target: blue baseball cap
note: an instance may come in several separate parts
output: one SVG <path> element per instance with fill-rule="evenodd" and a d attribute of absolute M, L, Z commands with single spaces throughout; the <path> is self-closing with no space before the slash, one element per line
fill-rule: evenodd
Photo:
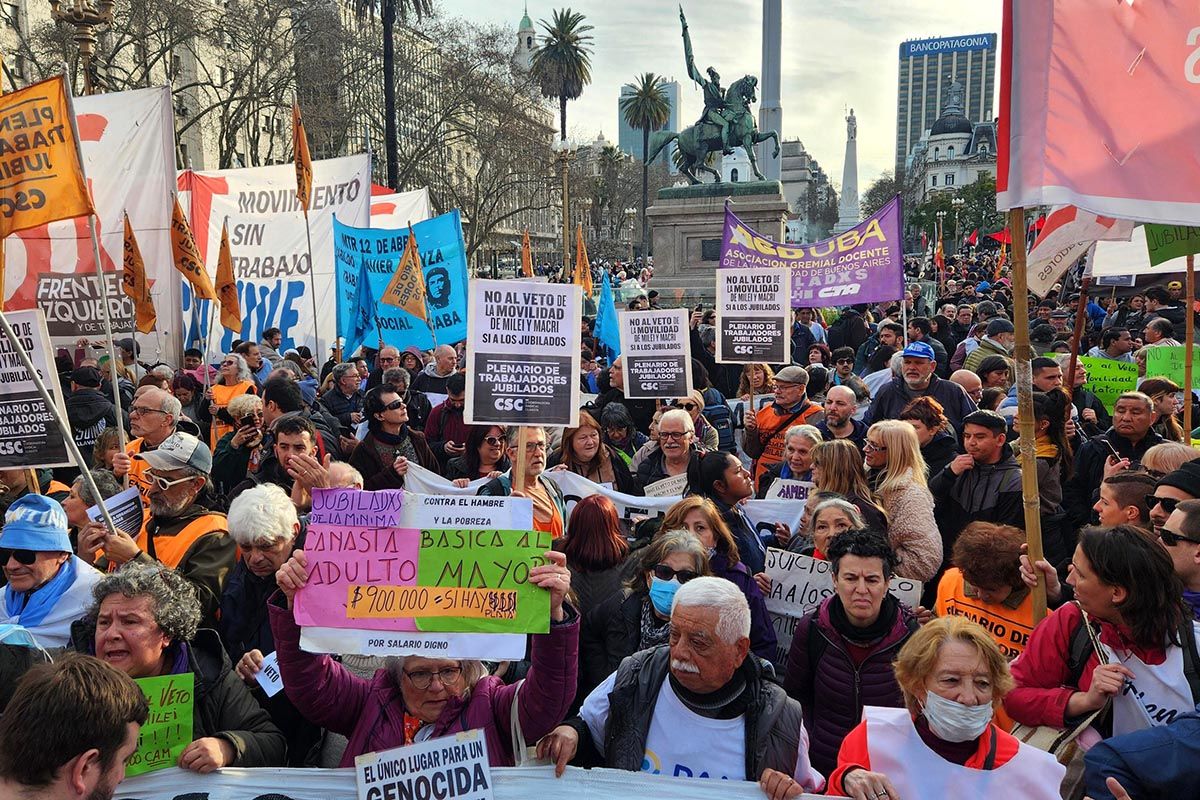
<path fill-rule="evenodd" d="M 73 552 L 68 533 L 68 523 L 65 510 L 58 502 L 42 495 L 33 494 L 24 496 L 13 502 L 6 513 L 3 527 L 0 531 L 0 548 L 27 550 L 45 552 Z"/>
<path fill-rule="evenodd" d="M 935 361 L 935 353 L 932 347 L 928 344 L 924 342 L 912 342 L 902 351 L 902 356 L 906 358 L 910 357 L 927 359 L 931 361 Z"/>

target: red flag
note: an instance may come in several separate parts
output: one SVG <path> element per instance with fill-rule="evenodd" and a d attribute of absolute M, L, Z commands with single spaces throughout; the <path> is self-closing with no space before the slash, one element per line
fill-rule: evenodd
<path fill-rule="evenodd" d="M 988 237 L 1002 244 L 1011 244 L 1012 241 L 1010 229 L 1007 228 L 997 233 L 988 234 Z"/>
<path fill-rule="evenodd" d="M 928 245 L 928 241 L 929 241 L 927 233 L 923 230 L 920 235 L 921 237 L 921 250 L 925 251 Z"/>
<path fill-rule="evenodd" d="M 966 238 L 965 242 L 971 246 L 976 246 L 978 242 L 978 236 L 980 230 L 976 229 Z"/>

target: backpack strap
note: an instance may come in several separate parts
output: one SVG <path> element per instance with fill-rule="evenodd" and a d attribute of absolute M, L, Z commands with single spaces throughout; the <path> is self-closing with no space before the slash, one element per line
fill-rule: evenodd
<path fill-rule="evenodd" d="M 1197 646 L 1196 635 L 1192 618 L 1187 615 L 1180 628 L 1181 643 L 1183 650 L 1183 667 L 1185 678 L 1187 679 L 1194 703 L 1200 704 L 1200 653 Z"/>

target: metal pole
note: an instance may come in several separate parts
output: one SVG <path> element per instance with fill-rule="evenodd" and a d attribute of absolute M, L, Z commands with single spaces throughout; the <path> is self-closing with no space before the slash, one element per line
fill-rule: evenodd
<path fill-rule="evenodd" d="M 1189 254 L 1186 258 L 1185 311 L 1185 374 L 1184 378 L 1185 388 L 1184 416 L 1185 442 L 1191 444 L 1192 421 L 1192 406 L 1194 331 L 1195 277 L 1194 262 L 1194 255 Z"/>
<path fill-rule="evenodd" d="M 313 256 L 309 223 L 308 210 L 304 208 L 304 223 L 306 235 L 307 252 L 309 260 L 309 276 L 310 290 L 312 297 L 313 323 L 314 346 L 317 353 L 323 352 L 320 343 L 318 327 L 318 320 L 316 290 L 315 262 Z"/>
<path fill-rule="evenodd" d="M 1028 292 L 1026 262 L 1024 208 L 1014 208 L 1009 213 L 1012 247 L 1013 300 L 1015 335 L 1014 359 L 1015 363 L 1018 406 L 1019 461 L 1021 468 L 1025 529 L 1030 561 L 1034 563 L 1044 558 L 1040 520 L 1040 499 L 1038 488 L 1035 448 L 1035 424 L 1032 400 L 1031 353 L 1029 329 Z M 1037 583 L 1032 592 L 1033 620 L 1035 625 L 1046 617 L 1047 609 L 1045 578 L 1036 568 Z"/>

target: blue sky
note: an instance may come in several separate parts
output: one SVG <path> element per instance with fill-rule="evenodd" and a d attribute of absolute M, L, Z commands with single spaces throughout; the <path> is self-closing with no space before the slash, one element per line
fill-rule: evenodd
<path fill-rule="evenodd" d="M 957 3 L 946 0 L 783 0 L 783 136 L 801 139 L 835 182 L 840 184 L 844 151 L 846 109 L 853 106 L 858 120 L 859 192 L 894 162 L 898 47 L 906 39 L 1000 31 L 1001 0 L 973 0 Z M 568 109 L 568 132 L 573 139 L 592 140 L 601 130 L 610 141 L 617 138 L 617 102 L 620 86 L 648 70 L 678 79 L 682 86 L 682 119 L 693 122 L 703 106 L 699 90 L 686 80 L 677 4 L 674 0 L 567 0 L 559 6 L 531 0 L 528 11 L 535 24 L 565 4 L 586 15 L 594 29 L 593 82 Z M 761 0 L 683 0 L 698 65 L 715 65 L 726 83 L 735 75 L 761 73 Z M 438 0 L 443 13 L 512 27 L 514 34 L 524 9 L 521 0 Z"/>

